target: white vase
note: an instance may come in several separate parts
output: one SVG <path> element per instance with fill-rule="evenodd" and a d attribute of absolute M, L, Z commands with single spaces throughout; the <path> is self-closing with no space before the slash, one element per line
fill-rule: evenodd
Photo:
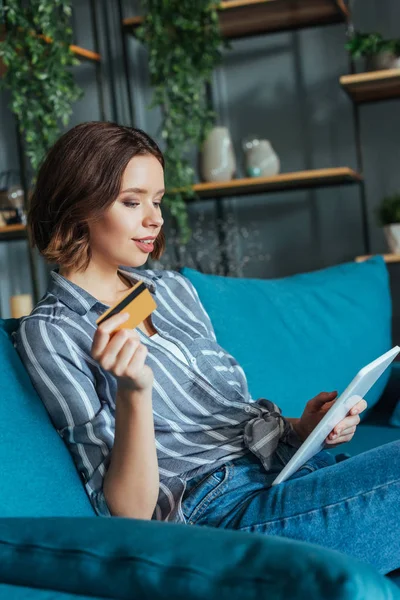
<path fill-rule="evenodd" d="M 262 140 L 254 139 L 251 143 L 247 143 L 245 147 L 245 152 L 246 172 L 249 177 L 271 177 L 278 174 L 280 170 L 280 161 L 278 156 L 268 140 Z"/>
<path fill-rule="evenodd" d="M 366 70 L 371 71 L 391 69 L 395 69 L 400 68 L 400 57 L 394 53 L 390 51 L 385 51 L 374 55 L 368 56 L 366 59 Z"/>
<path fill-rule="evenodd" d="M 384 226 L 384 231 L 387 242 L 391 253 L 400 254 L 400 223 L 397 223 Z"/>
<path fill-rule="evenodd" d="M 225 127 L 218 126 L 213 128 L 208 135 L 203 144 L 201 158 L 201 173 L 204 181 L 215 182 L 231 180 L 236 169 L 236 161 L 233 149 L 233 146 L 229 130 Z"/>

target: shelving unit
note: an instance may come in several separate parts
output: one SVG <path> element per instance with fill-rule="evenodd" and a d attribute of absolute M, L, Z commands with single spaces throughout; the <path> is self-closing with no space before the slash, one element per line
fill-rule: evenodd
<path fill-rule="evenodd" d="M 342 0 L 231 0 L 221 2 L 218 6 L 218 10 L 221 32 L 225 38 L 234 39 L 275 32 L 299 29 L 304 27 L 328 25 L 338 23 L 343 23 L 348 17 L 348 10 Z M 144 17 L 138 16 L 123 19 L 123 27 L 132 34 L 142 22 Z"/>
<path fill-rule="evenodd" d="M 94 61 L 95 62 L 101 62 L 101 57 L 99 53 L 76 45 L 71 45 L 70 48 L 73 53 L 81 59 Z M 0 58 L 0 77 L 4 75 L 6 68 L 2 60 Z M 0 26 L 0 41 L 4 40 L 6 35 L 4 26 Z M 52 41 L 50 37 L 42 36 L 49 45 Z"/>
<path fill-rule="evenodd" d="M 14 224 L 16 225 L 11 225 L 0 227 L 0 241 L 7 241 L 18 240 L 27 238 L 27 229 L 25 225 L 21 224 Z"/>
<path fill-rule="evenodd" d="M 381 255 L 386 263 L 396 263 L 400 262 L 400 255 L 398 254 L 384 254 L 382 255 Z M 363 256 L 359 256 L 355 258 L 356 263 L 357 262 L 363 262 L 374 256 L 375 255 L 365 255 Z"/>
<path fill-rule="evenodd" d="M 389 70 L 383 70 L 342 76 L 340 79 L 340 84 L 354 102 L 359 104 L 363 104 L 371 102 L 377 102 L 394 98 L 400 98 L 400 69 L 391 69 Z"/>
<path fill-rule="evenodd" d="M 349 23 L 350 14 L 344 0 L 231 0 L 221 2 L 217 7 L 221 32 L 225 38 L 235 39 L 276 32 L 288 31 L 308 27 L 331 25 L 337 23 Z M 357 147 L 357 171 L 353 170 L 348 167 L 336 167 L 292 173 L 283 173 L 273 178 L 256 178 L 234 179 L 230 181 L 217 183 L 197 183 L 193 187 L 200 199 L 216 199 L 217 217 L 223 219 L 223 208 L 221 198 L 242 195 L 304 189 L 356 183 L 360 185 L 361 217 L 365 253 L 369 253 L 369 239 L 364 182 L 362 175 L 361 149 Z M 134 35 L 136 30 L 143 22 L 143 16 L 133 16 L 122 19 L 123 32 Z M 129 82 L 129 74 L 126 67 L 126 77 Z M 219 237 L 223 242 L 223 233 Z"/>
<path fill-rule="evenodd" d="M 263 193 L 292 190 L 293 189 L 306 189 L 339 185 L 359 183 L 362 178 L 360 174 L 347 167 L 333 168 L 284 173 L 271 177 L 256 177 L 230 180 L 225 182 L 211 182 L 194 184 L 193 188 L 197 193 L 199 197 L 205 199 L 212 198 L 212 199 L 239 195 Z"/>
<path fill-rule="evenodd" d="M 98 51 L 98 36 L 96 12 L 96 4 L 95 0 L 90 0 L 90 5 L 91 17 L 94 33 L 94 40 L 95 50 L 90 50 L 74 44 L 70 46 L 71 51 L 80 59 L 87 61 L 92 61 L 96 66 L 96 80 L 100 106 L 101 120 L 105 120 L 104 101 L 102 84 L 101 63 L 101 56 Z M 0 242 L 7 242 L 19 240 L 24 240 L 28 241 L 27 229 L 25 225 L 21 224 L 0 227 Z M 39 279 L 37 270 L 36 257 L 33 249 L 28 242 L 28 247 L 33 293 L 33 300 L 35 305 L 39 300 Z M 21 136 L 18 127 L 16 127 L 17 142 L 19 158 L 19 168 L 21 175 L 21 184 L 24 190 L 25 199 L 28 197 L 28 188 L 25 165 L 26 158 L 23 153 Z M 5 74 L 6 67 L 0 59 L 0 78 Z M 3 24 L 0 28 L 0 40 L 5 38 L 5 28 Z M 52 44 L 52 39 L 45 36 L 41 36 L 47 43 Z"/>

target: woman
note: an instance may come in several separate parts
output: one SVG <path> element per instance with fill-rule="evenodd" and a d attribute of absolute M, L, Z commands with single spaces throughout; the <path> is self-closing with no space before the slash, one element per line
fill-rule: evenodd
<path fill-rule="evenodd" d="M 29 316 L 22 319 L 14 343 L 58 432 L 68 446 L 97 514 L 173 521 L 282 535 L 326 545 L 364 559 L 385 573 L 400 566 L 398 548 L 399 528 L 397 523 L 399 487 L 395 465 L 400 447 L 395 442 L 336 464 L 334 456 L 324 449 L 281 485 L 269 485 L 333 403 L 337 393 L 322 393 L 307 403 L 301 419 L 285 419 L 276 405 L 263 398 L 254 401 L 248 391 L 245 374 L 235 359 L 218 345 L 212 325 L 190 281 L 175 271 L 140 269 L 149 257 L 160 258 L 165 244 L 160 202 L 164 193 L 164 159 L 156 143 L 142 131 L 111 123 L 94 122 L 78 125 L 62 136 L 48 153 L 39 173 L 28 216 L 31 241 L 48 261 L 57 264 L 46 293 Z M 111 333 L 127 316 L 119 313 L 98 327 L 95 320 L 140 278 L 156 299 L 157 309 L 134 330 Z M 350 441 L 367 403 L 362 399 L 326 440 L 325 448 Z M 368 524 L 379 513 L 382 522 L 373 529 Z"/>

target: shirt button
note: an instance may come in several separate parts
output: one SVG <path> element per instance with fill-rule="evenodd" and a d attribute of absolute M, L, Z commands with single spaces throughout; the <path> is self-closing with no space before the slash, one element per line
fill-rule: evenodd
<path fill-rule="evenodd" d="M 250 406 L 245 406 L 245 412 L 249 413 L 251 410 Z"/>
<path fill-rule="evenodd" d="M 197 363 L 196 362 L 196 359 L 195 358 L 191 358 L 192 365 L 193 364 Z"/>

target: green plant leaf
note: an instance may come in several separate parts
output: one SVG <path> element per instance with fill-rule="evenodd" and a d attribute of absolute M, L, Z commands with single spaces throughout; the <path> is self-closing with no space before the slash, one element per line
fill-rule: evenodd
<path fill-rule="evenodd" d="M 142 6 L 146 15 L 141 26 L 136 31 L 136 35 L 145 45 L 148 51 L 149 60 L 150 80 L 153 87 L 153 96 L 148 109 L 158 106 L 162 109 L 163 119 L 161 130 L 161 136 L 165 145 L 166 169 L 166 189 L 165 204 L 177 221 L 181 242 L 185 244 L 189 241 L 191 233 L 188 223 L 187 206 L 185 199 L 196 196 L 191 187 L 194 182 L 194 170 L 189 161 L 190 152 L 201 145 L 209 128 L 215 120 L 215 114 L 207 105 L 205 94 L 205 83 L 211 80 L 212 71 L 221 62 L 223 42 L 219 26 L 219 21 L 214 2 L 205 0 L 142 0 Z"/>
<path fill-rule="evenodd" d="M 5 40 L 0 44 L 0 52 L 7 69 L 0 86 L 11 91 L 10 107 L 16 117 L 19 129 L 23 137 L 25 154 L 29 159 L 34 172 L 37 170 L 44 156 L 60 134 L 61 122 L 64 126 L 68 124 L 72 103 L 82 96 L 83 92 L 76 84 L 68 67 L 80 63 L 71 51 L 72 31 L 70 24 L 71 0 L 32 0 L 28 3 L 22 3 L 18 0 L 7 0 L 7 6 L 3 12 L 7 33 Z M 50 44 L 42 38 L 41 34 L 52 39 Z"/>

